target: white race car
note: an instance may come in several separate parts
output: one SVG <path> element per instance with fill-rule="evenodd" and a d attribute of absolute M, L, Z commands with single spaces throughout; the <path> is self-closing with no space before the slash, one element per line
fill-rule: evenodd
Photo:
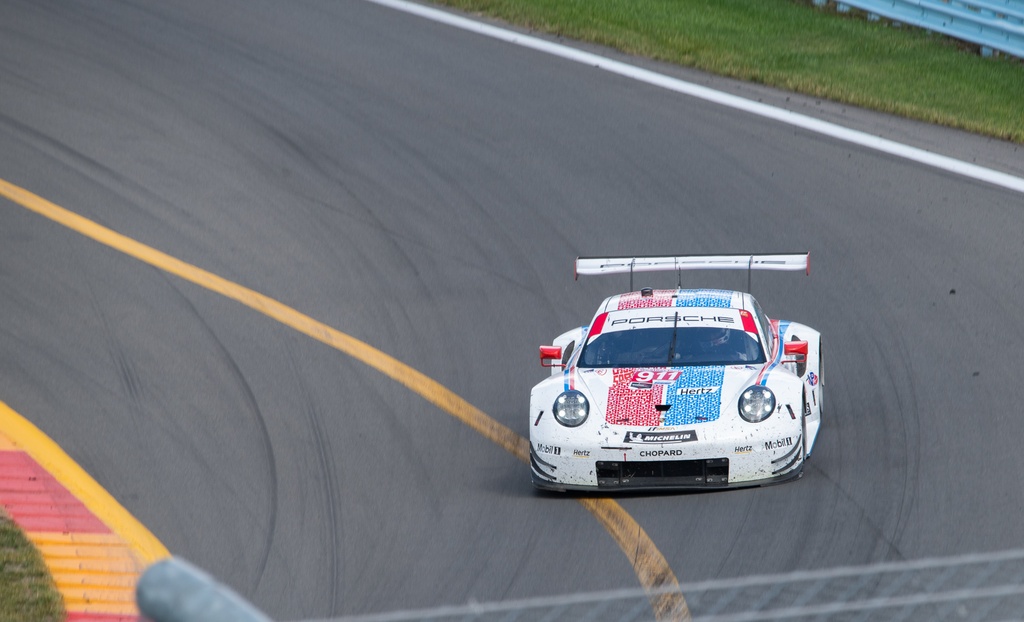
<path fill-rule="evenodd" d="M 799 477 L 814 445 L 821 421 L 823 388 L 820 333 L 810 327 L 790 321 L 769 319 L 749 293 L 726 290 L 698 289 L 658 290 L 647 288 L 606 298 L 589 325 L 568 331 L 540 350 L 541 364 L 551 368 L 551 376 L 532 388 L 529 425 L 533 485 L 556 491 L 685 488 L 708 489 L 770 484 Z M 742 269 L 749 270 L 809 270 L 809 255 L 780 255 L 577 258 L 576 275 L 620 273 L 632 273 L 702 269 Z"/>

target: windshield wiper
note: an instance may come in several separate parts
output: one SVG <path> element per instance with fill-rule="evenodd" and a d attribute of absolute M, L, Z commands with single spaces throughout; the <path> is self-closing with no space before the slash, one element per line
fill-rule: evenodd
<path fill-rule="evenodd" d="M 672 338 L 669 349 L 668 356 L 667 366 L 671 366 L 674 358 L 674 352 L 677 339 L 677 328 L 679 317 L 678 311 L 676 311 L 674 315 L 673 322 L 673 327 Z"/>

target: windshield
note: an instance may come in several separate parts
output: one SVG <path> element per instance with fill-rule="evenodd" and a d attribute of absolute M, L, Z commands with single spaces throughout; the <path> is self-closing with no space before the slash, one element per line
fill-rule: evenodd
<path fill-rule="evenodd" d="M 651 327 L 644 325 L 618 330 L 609 330 L 596 335 L 585 344 L 578 363 L 578 367 L 665 367 L 699 365 L 739 365 L 765 363 L 765 355 L 755 334 L 741 329 L 720 325 L 689 325 L 676 321 L 674 325 Z"/>

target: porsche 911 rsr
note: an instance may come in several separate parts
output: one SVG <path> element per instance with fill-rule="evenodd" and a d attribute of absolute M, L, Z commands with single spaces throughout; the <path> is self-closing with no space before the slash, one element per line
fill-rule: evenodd
<path fill-rule="evenodd" d="M 536 487 L 558 491 L 681 488 L 721 488 L 768 484 L 799 477 L 815 441 L 822 418 L 821 334 L 808 326 L 790 321 L 768 319 L 750 293 L 713 289 L 646 289 L 611 296 L 602 303 L 589 325 L 566 332 L 540 351 L 542 364 L 551 368 L 551 376 L 534 387 L 531 395 L 530 426 L 532 480 Z M 804 255 L 700 256 L 577 259 L 577 275 L 633 272 L 717 268 L 807 270 L 808 256 Z"/>

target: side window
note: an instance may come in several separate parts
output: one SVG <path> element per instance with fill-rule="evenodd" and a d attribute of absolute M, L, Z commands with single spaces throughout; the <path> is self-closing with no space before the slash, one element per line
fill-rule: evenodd
<path fill-rule="evenodd" d="M 767 354 L 769 357 L 774 349 L 774 339 L 769 320 L 767 316 L 763 312 L 756 300 L 751 297 L 754 312 L 757 318 L 761 331 L 765 338 L 765 343 Z"/>

